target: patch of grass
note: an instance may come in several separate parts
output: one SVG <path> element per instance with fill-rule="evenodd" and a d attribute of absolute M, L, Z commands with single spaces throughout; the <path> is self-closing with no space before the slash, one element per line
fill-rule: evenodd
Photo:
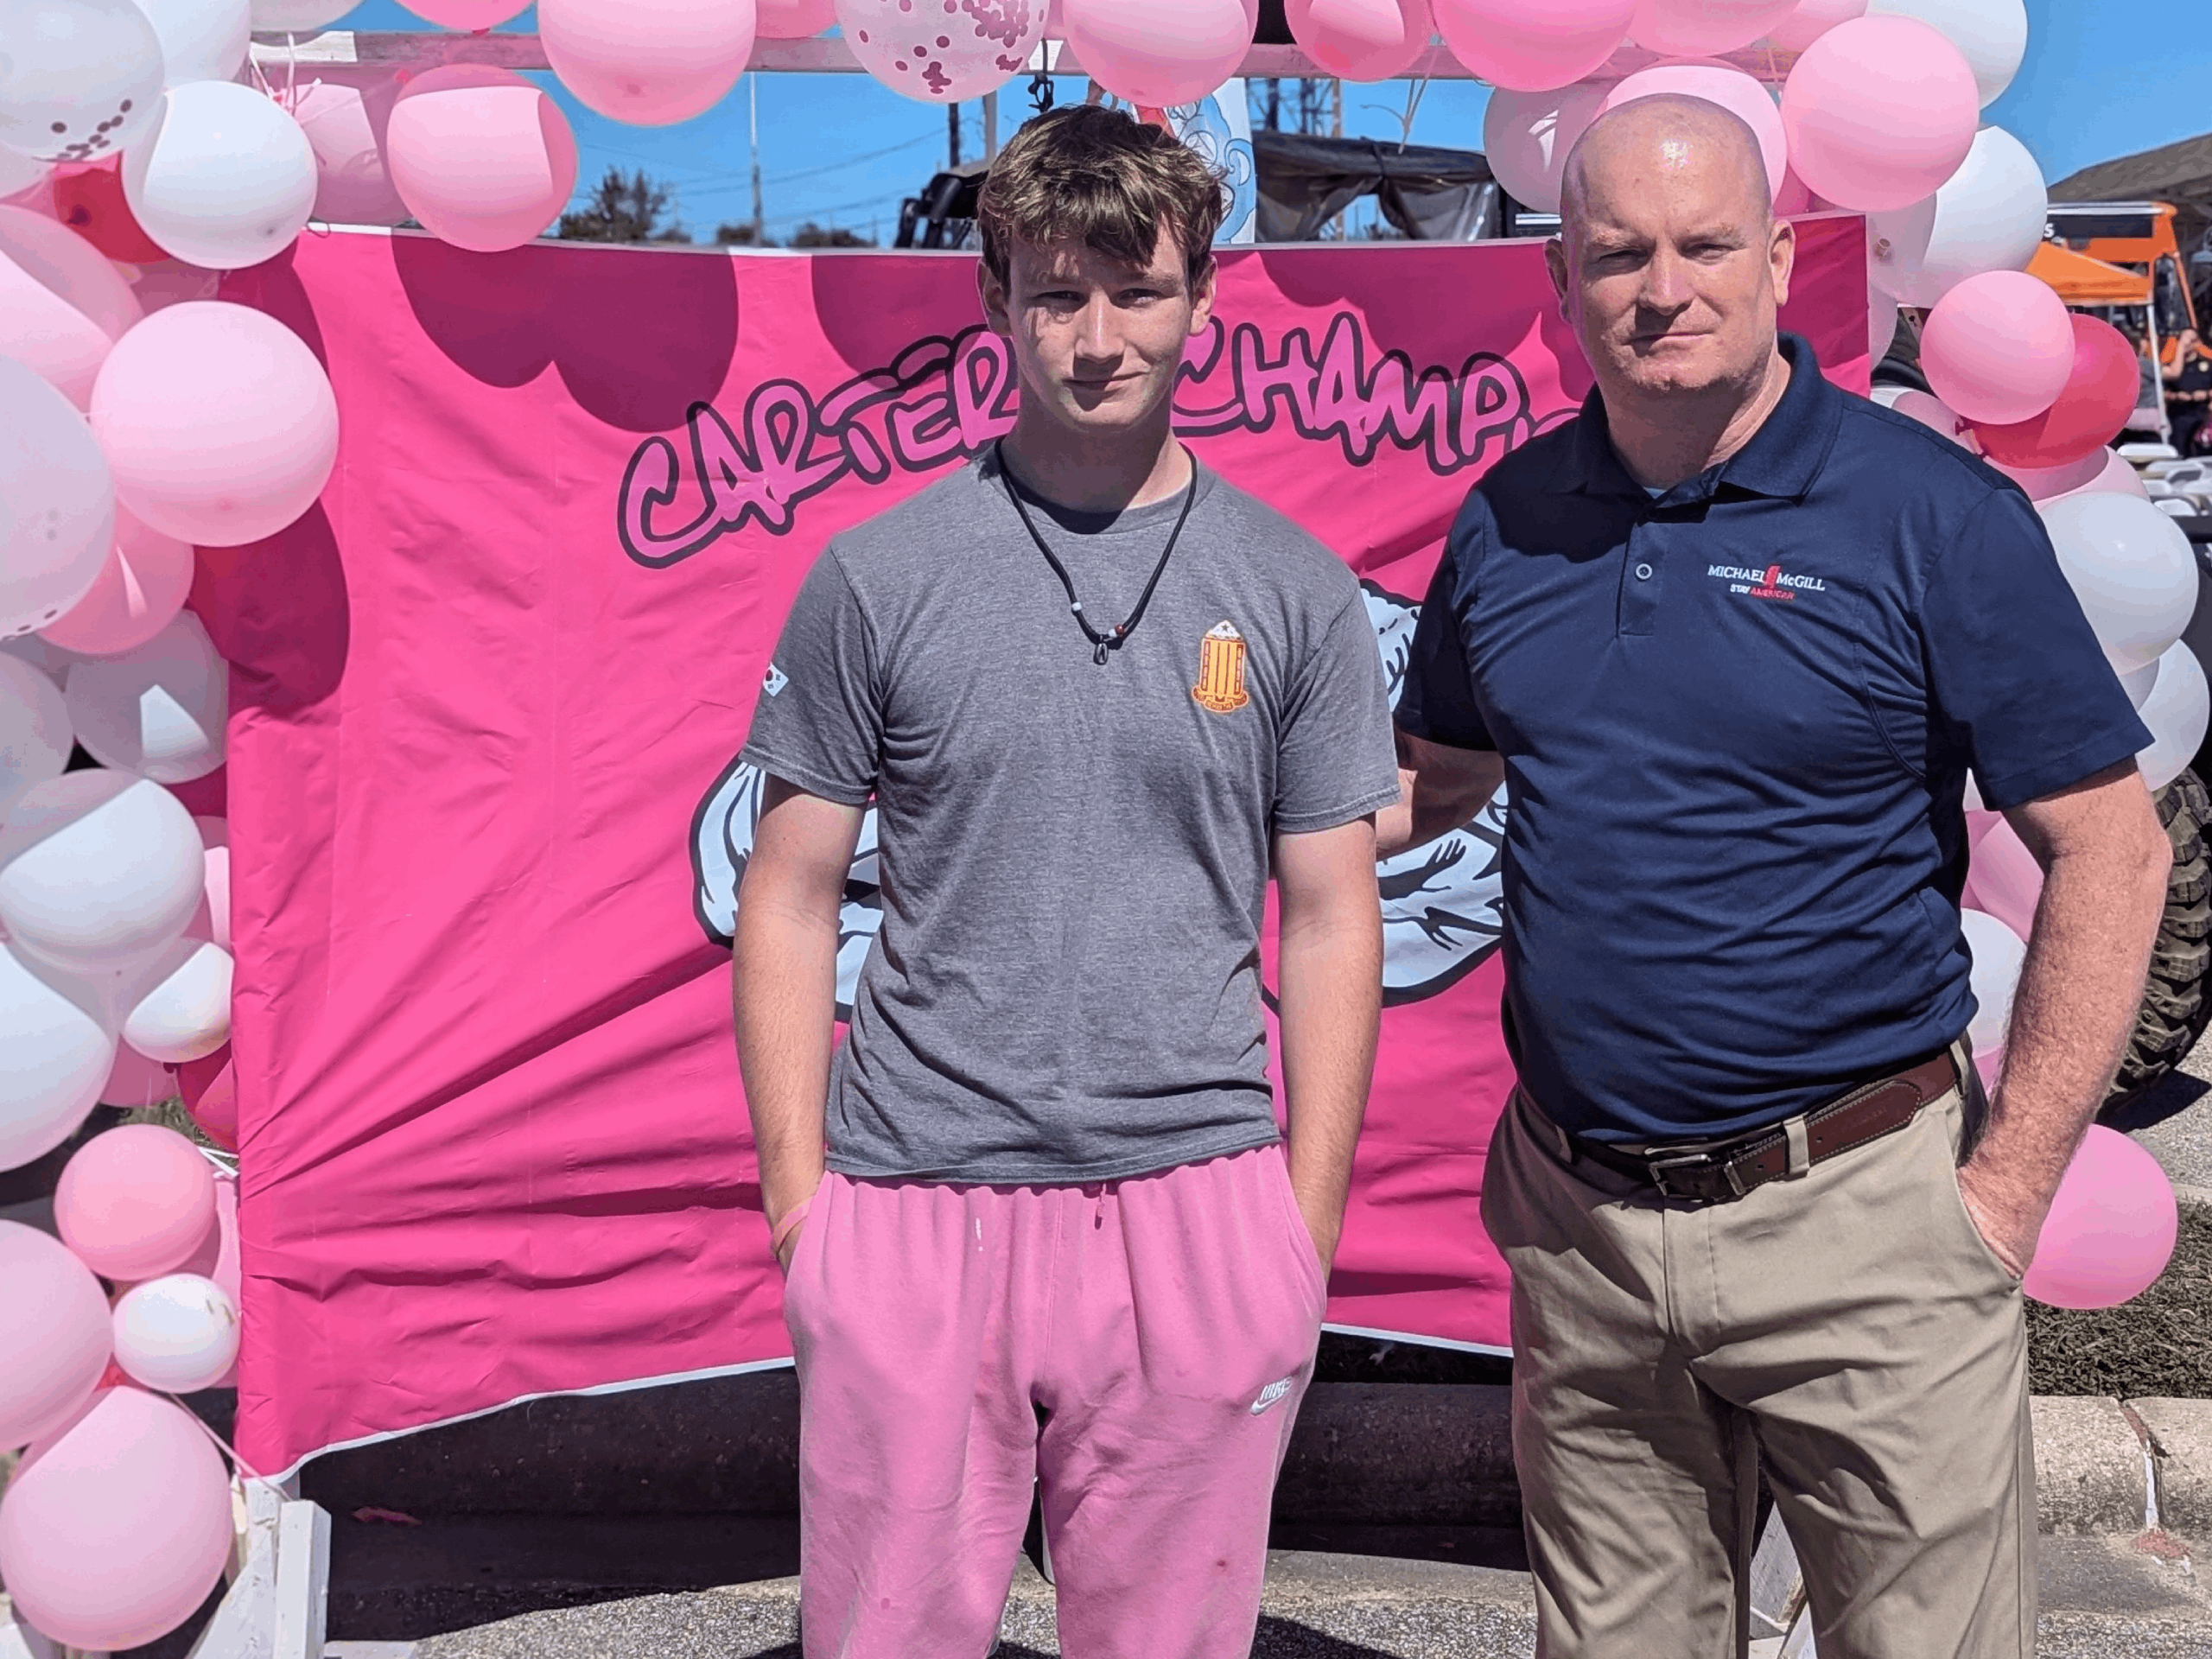
<path fill-rule="evenodd" d="M 190 1116 L 179 1096 L 168 1100 L 127 1110 L 122 1121 L 126 1123 L 152 1123 L 174 1129 L 201 1147 L 219 1150 Z"/>
<path fill-rule="evenodd" d="M 2185 1205 L 2181 1208 L 2177 1247 L 2166 1272 L 2139 1298 L 2118 1307 L 2088 1312 L 2054 1308 L 2030 1300 L 2027 1305 L 2031 1389 L 2037 1394 L 2086 1395 L 2212 1397 L 2212 1206 Z"/>

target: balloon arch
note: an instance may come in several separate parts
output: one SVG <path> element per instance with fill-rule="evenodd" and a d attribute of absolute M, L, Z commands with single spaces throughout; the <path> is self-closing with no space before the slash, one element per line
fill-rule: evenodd
<path fill-rule="evenodd" d="M 494 257 L 542 235 L 571 200 L 578 150 L 560 106 L 521 72 L 550 69 L 587 107 L 621 122 L 665 125 L 712 107 L 745 72 L 862 72 L 922 102 L 965 101 L 1033 72 L 1082 75 L 1148 117 L 1202 99 L 1232 75 L 1478 78 L 1493 85 L 1483 146 L 1503 186 L 1529 207 L 1555 212 L 1566 154 L 1599 111 L 1657 92 L 1708 99 L 1752 128 L 1778 211 L 1866 213 L 1873 355 L 1914 309 L 1929 391 L 1880 395 L 2010 474 L 2037 501 L 2087 614 L 2157 739 L 2142 760 L 2153 787 L 2177 776 L 2205 734 L 2207 681 L 2180 636 L 2197 591 L 2190 545 L 2108 446 L 2136 405 L 2137 347 L 2023 271 L 2044 234 L 2044 182 L 2022 144 L 1980 115 L 2012 78 L 2027 44 L 2023 0 L 1287 0 L 1294 47 L 1254 45 L 1257 0 L 540 0 L 538 35 L 481 34 L 522 10 L 519 0 L 412 0 L 436 33 L 330 32 L 353 0 L 10 0 L 9 25 L 34 46 L 0 55 L 0 1170 L 36 1161 L 72 1139 L 96 1103 L 143 1103 L 181 1093 L 211 1140 L 234 1146 L 226 830 L 192 801 L 224 764 L 228 670 L 188 604 L 197 563 L 275 534 L 313 505 L 333 469 L 341 411 L 315 352 L 277 318 L 216 297 L 221 276 L 280 255 L 312 221 L 421 227 L 454 245 Z M 0 1504 L 0 1568 L 20 1615 L 55 1641 L 105 1650 L 150 1641 L 189 1616 L 222 1573 L 231 1544 L 230 1471 L 169 1395 L 222 1380 L 238 1349 L 236 1202 L 230 1178 L 174 1131 L 137 1125 L 93 1136 L 68 1161 L 55 1202 L 60 1240 L 0 1221 L 0 1449 L 29 1446 Z M 2154 1166 L 2097 1136 L 2069 1176 L 2030 1290 L 2076 1304 L 2125 1300 L 2155 1275 L 2173 1241 L 2173 1204 Z M 1999 816 L 1974 810 L 1966 928 L 1974 951 L 1980 1058 L 1993 1081 L 2041 871 Z M 2125 1263 L 2106 1257 L 2128 1227 L 2142 1235 Z"/>

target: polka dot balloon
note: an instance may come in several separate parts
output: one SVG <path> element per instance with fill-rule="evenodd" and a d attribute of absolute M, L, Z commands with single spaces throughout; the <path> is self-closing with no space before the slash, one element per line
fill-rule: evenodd
<path fill-rule="evenodd" d="M 1020 71 L 1045 34 L 1047 0 L 836 0 L 836 18 L 855 57 L 874 77 L 894 90 L 921 101 L 947 103 L 970 99 L 994 90 Z"/>
<path fill-rule="evenodd" d="M 161 44 L 152 25 L 133 0 L 9 0 L 0 50 L 0 145 L 34 160 L 54 162 L 94 162 L 112 156 L 148 131 L 159 107 L 165 72 Z"/>

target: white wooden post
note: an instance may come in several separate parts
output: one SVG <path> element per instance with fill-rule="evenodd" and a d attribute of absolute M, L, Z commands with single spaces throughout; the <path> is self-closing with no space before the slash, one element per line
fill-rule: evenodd
<path fill-rule="evenodd" d="M 289 1500 L 280 1509 L 276 1573 L 275 1659 L 322 1659 L 326 1636 L 330 1532 L 329 1513 L 309 1500 Z"/>

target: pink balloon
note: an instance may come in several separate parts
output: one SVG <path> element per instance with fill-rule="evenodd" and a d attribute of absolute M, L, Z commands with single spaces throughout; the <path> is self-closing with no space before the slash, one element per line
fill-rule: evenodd
<path fill-rule="evenodd" d="M 517 4 L 515 0 L 407 0 L 406 9 L 428 20 L 446 28 L 465 32 L 483 32 L 517 16 L 527 7 L 528 0 Z"/>
<path fill-rule="evenodd" d="M 333 224 L 397 226 L 412 216 L 392 183 L 385 154 L 390 114 L 402 87 L 395 75 L 383 75 L 359 85 L 315 79 L 299 86 L 289 99 L 279 98 L 305 132 L 316 157 L 318 177 L 315 216 Z"/>
<path fill-rule="evenodd" d="M 2023 939 L 2030 938 L 2044 880 L 2043 869 L 2013 830 L 2000 818 L 1975 842 L 1970 861 L 1970 878 L 1975 894 L 1975 906 L 2000 921 Z"/>
<path fill-rule="evenodd" d="M 19 1615 L 53 1641 L 104 1652 L 138 1646 L 169 1632 L 193 1613 L 220 1579 L 233 1541 L 229 1472 L 207 1433 L 184 1408 L 133 1385 L 103 1389 L 66 1430 L 29 1448 L 0 1502 L 0 1571 Z"/>
<path fill-rule="evenodd" d="M 1387 79 L 1405 73 L 1427 48 L 1434 26 L 1428 0 L 1287 0 L 1286 16 L 1294 37 L 1319 67 L 1340 78 L 1363 82 Z"/>
<path fill-rule="evenodd" d="M 1065 0 L 1062 10 L 1069 43 L 1089 75 L 1116 96 L 1141 106 L 1162 108 L 1199 101 L 1235 73 L 1251 42 L 1254 26 L 1243 6 L 1236 0 Z"/>
<path fill-rule="evenodd" d="M 1791 217 L 1815 211 L 1815 206 L 1812 194 L 1795 171 L 1785 164 L 1784 181 L 1776 194 L 1774 211 L 1778 217 Z"/>
<path fill-rule="evenodd" d="M 1046 0 L 836 0 L 836 18 L 856 59 L 879 81 L 906 96 L 933 103 L 957 102 L 981 96 L 998 87 L 1018 71 L 1043 37 L 1046 15 Z"/>
<path fill-rule="evenodd" d="M 2007 1047 L 2006 1043 L 1999 1042 L 1992 1046 L 1975 1050 L 1973 1057 L 1975 1071 L 1986 1093 L 1993 1092 L 1997 1087 Z"/>
<path fill-rule="evenodd" d="M 118 506 L 116 543 L 92 589 L 69 613 L 39 632 L 49 643 L 76 653 L 95 656 L 121 655 L 148 643 L 173 620 L 188 596 L 196 568 L 192 545 L 150 529 Z"/>
<path fill-rule="evenodd" d="M 2107 459 L 2117 459 L 2113 451 L 2103 448 L 2064 465 L 2044 467 L 2017 467 L 1985 457 L 1994 468 L 2021 485 L 2031 499 L 2039 502 L 2077 493 L 2090 486 L 2105 473 Z"/>
<path fill-rule="evenodd" d="M 176 304 L 148 318 L 119 342 L 101 370 L 91 405 L 92 425 L 113 474 L 119 499 L 149 527 L 200 546 L 233 546 L 265 538 L 295 521 L 315 502 L 334 465 L 338 432 L 337 403 L 320 363 L 296 334 L 263 312 L 226 302 Z"/>
<path fill-rule="evenodd" d="M 1957 413 L 1939 398 L 1916 390 L 1909 390 L 1900 394 L 1890 406 L 1894 412 L 1918 422 L 1964 448 L 1973 448 L 1967 437 L 1967 425 Z"/>
<path fill-rule="evenodd" d="M 837 23 L 834 0 L 758 0 L 756 31 L 758 38 L 780 40 L 812 38 Z"/>
<path fill-rule="evenodd" d="M 1937 30 L 1915 18 L 1881 15 L 1842 22 L 1821 35 L 1802 54 L 1785 82 L 1782 108 L 1791 163 L 1814 193 L 1839 206 L 1863 213 L 1901 207 L 1933 194 L 1964 161 L 1978 127 L 1980 101 L 1973 71 L 1955 46 Z"/>
<path fill-rule="evenodd" d="M 1539 93 L 1494 88 L 1484 111 L 1482 149 L 1497 180 L 1515 200 L 1542 213 L 1560 211 L 1563 168 L 1573 148 L 1600 109 L 1611 86 L 1603 83 L 1585 82 Z"/>
<path fill-rule="evenodd" d="M 0 1221 L 0 1449 L 16 1448 L 54 1432 L 88 1402 L 109 1362 L 111 1331 L 107 1299 L 90 1268 L 48 1235 L 13 1221 Z"/>
<path fill-rule="evenodd" d="M 577 149 L 567 118 L 552 99 L 517 73 L 488 66 L 452 65 L 417 76 L 407 84 L 390 112 L 384 153 L 397 191 L 415 218 L 442 240 L 475 252 L 499 252 L 518 246 L 544 232 L 558 217 L 574 189 L 578 165 Z"/>
<path fill-rule="evenodd" d="M 213 1054 L 178 1066 L 179 1086 L 188 1113 L 203 1133 L 219 1147 L 234 1153 L 238 1150 L 238 1109 L 235 1073 L 228 1045 Z"/>
<path fill-rule="evenodd" d="M 213 1281 L 230 1299 L 233 1306 L 243 1312 L 241 1255 L 238 1234 L 237 1179 L 233 1176 L 219 1173 L 215 1177 L 216 1227 L 197 1252 L 177 1268 L 178 1272 L 197 1274 Z M 226 1374 L 207 1386 L 217 1388 L 236 1387 L 238 1380 L 235 1362 Z"/>
<path fill-rule="evenodd" d="M 1628 34 L 1637 45 L 1668 56 L 1706 56 L 1733 51 L 1758 40 L 1792 15 L 1797 0 L 1638 0 Z"/>
<path fill-rule="evenodd" d="M 186 938 L 205 939 L 228 951 L 232 949 L 232 933 L 230 919 L 231 854 L 227 846 L 209 846 L 206 854 L 206 888 L 201 908 L 184 931 Z"/>
<path fill-rule="evenodd" d="M 1968 277 L 1947 292 L 1929 312 L 1922 331 L 1921 366 L 1933 392 L 1970 422 L 1999 425 L 2025 421 L 2051 407 L 2073 372 L 2075 339 L 2071 315 L 2053 289 L 2024 271 L 1991 271 Z"/>
<path fill-rule="evenodd" d="M 1868 0 L 1800 0 L 1793 10 L 1767 31 L 1767 40 L 1775 48 L 1801 53 L 1821 35 L 1840 24 L 1865 16 Z"/>
<path fill-rule="evenodd" d="M 2001 813 L 1980 809 L 1967 808 L 1964 814 L 1969 849 L 1979 845 L 1981 839 L 1995 826 L 2006 822 Z"/>
<path fill-rule="evenodd" d="M 74 1154 L 62 1169 L 54 1199 L 56 1224 L 63 1242 L 92 1270 L 114 1281 L 134 1282 L 169 1272 L 191 1256 L 214 1227 L 213 1171 L 198 1148 L 176 1131 L 152 1124 L 128 1124 L 96 1135 Z"/>
<path fill-rule="evenodd" d="M 1764 87 L 1753 77 L 1725 63 L 1691 61 L 1658 65 L 1624 78 L 1605 99 L 1601 113 L 1643 98 L 1669 94 L 1700 99 L 1715 105 L 1743 120 L 1758 142 L 1770 190 L 1776 195 L 1782 190 L 1788 171 L 1787 147 L 1780 112 Z"/>
<path fill-rule="evenodd" d="M 99 249 L 57 220 L 17 207 L 0 207 L 0 251 L 47 289 L 73 308 L 112 340 L 120 338 L 141 316 L 142 309 L 120 271 Z"/>
<path fill-rule="evenodd" d="M 1435 22 L 1456 59 L 1473 74 L 1500 87 L 1525 92 L 1554 90 L 1585 78 L 1606 62 L 1625 40 L 1636 6 L 1632 0 L 1434 0 Z"/>
<path fill-rule="evenodd" d="M 140 1109 L 176 1098 L 178 1091 L 175 1072 L 168 1065 L 143 1057 L 127 1044 L 118 1044 L 116 1059 L 99 1096 L 100 1103 L 131 1109 Z"/>
<path fill-rule="evenodd" d="M 2177 1230 L 2177 1205 L 2171 1183 L 2153 1155 L 2126 1135 L 2101 1125 L 2092 1125 L 2063 1179 L 2042 1229 L 2024 1287 L 2026 1294 L 2050 1306 L 2084 1309 L 2115 1306 L 2139 1294 L 2161 1274 L 2174 1249 Z"/>
<path fill-rule="evenodd" d="M 1982 452 L 1991 460 L 2020 467 L 2056 467 L 2101 455 L 2125 428 L 2135 408 L 2142 361 L 2135 347 L 2116 327 L 2099 319 L 2075 312 L 2069 316 L 2075 348 L 2069 379 L 2050 407 L 2015 426 L 1978 424 L 1975 435 Z"/>
<path fill-rule="evenodd" d="M 44 287 L 5 254 L 0 251 L 0 354 L 18 359 L 52 385 L 81 410 L 87 403 L 97 372 L 112 345 L 111 339 L 77 309 Z"/>
<path fill-rule="evenodd" d="M 595 112 L 631 124 L 664 125 L 685 120 L 711 108 L 734 86 L 750 55 L 755 35 L 754 0 L 539 0 L 539 36 L 549 62 L 564 86 Z"/>

